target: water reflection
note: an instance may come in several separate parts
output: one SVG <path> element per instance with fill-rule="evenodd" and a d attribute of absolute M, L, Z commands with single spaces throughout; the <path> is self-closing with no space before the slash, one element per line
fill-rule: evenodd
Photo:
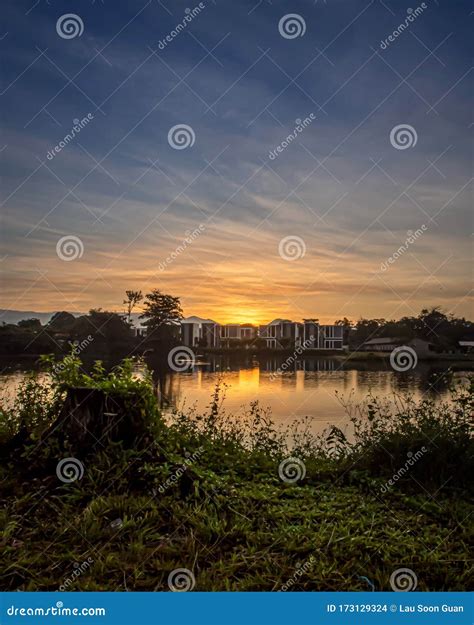
<path fill-rule="evenodd" d="M 416 370 L 405 373 L 394 372 L 387 363 L 342 363 L 338 360 L 309 358 L 292 363 L 291 371 L 280 373 L 284 359 L 277 357 L 239 359 L 220 356 L 199 360 L 196 365 L 181 373 L 158 372 L 153 366 L 161 403 L 165 411 L 196 406 L 198 410 L 208 406 L 213 392 L 217 384 L 225 385 L 226 395 L 225 406 L 228 413 L 235 414 L 257 399 L 263 407 L 270 408 L 275 421 L 285 425 L 297 418 L 311 417 L 314 432 L 319 432 L 329 425 L 336 425 L 344 430 L 350 422 L 341 398 L 361 404 L 370 393 L 384 398 L 407 394 L 415 398 L 430 397 L 437 399 L 448 399 L 450 387 L 459 379 L 473 374 L 464 372 L 448 372 L 438 365 L 419 363 Z"/>
<path fill-rule="evenodd" d="M 300 417 L 311 418 L 313 432 L 319 432 L 329 425 L 336 425 L 346 431 L 349 420 L 342 402 L 338 398 L 352 399 L 354 403 L 362 403 L 369 393 L 382 397 L 391 397 L 408 393 L 416 399 L 431 397 L 438 399 L 448 399 L 450 387 L 460 379 L 474 375 L 465 371 L 447 372 L 441 363 L 419 362 L 415 370 L 405 373 L 394 372 L 387 363 L 377 361 L 354 363 L 322 358 L 310 358 L 297 360 L 281 374 L 284 358 L 276 356 L 243 358 L 226 356 L 209 356 L 198 358 L 197 363 L 181 373 L 171 373 L 164 362 L 150 360 L 146 363 L 152 370 L 159 400 L 164 411 L 169 412 L 176 408 L 195 406 L 198 410 L 207 408 L 217 384 L 225 385 L 226 399 L 224 405 L 228 413 L 236 414 L 256 399 L 264 408 L 269 407 L 276 422 L 285 425 Z M 15 366 L 3 367 L 0 377 L 3 386 L 13 394 L 24 375 L 24 370 L 32 368 L 31 362 L 24 366 L 17 362 Z"/>

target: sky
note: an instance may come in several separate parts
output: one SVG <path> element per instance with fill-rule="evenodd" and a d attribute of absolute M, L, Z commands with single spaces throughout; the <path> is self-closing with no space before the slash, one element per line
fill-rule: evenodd
<path fill-rule="evenodd" d="M 341 318 L 382 317 L 389 319 L 418 314 L 421 308 L 439 305 L 449 313 L 472 318 L 472 47 L 470 2 L 453 0 L 326 0 L 218 0 L 199 3 L 177 0 L 38 0 L 10 0 L 3 8 L 0 29 L 2 56 L 1 220 L 1 308 L 38 311 L 103 309 L 120 311 L 126 288 L 149 292 L 153 287 L 180 297 L 185 313 L 221 321 L 265 323 L 278 316 L 296 320 L 314 316 L 327 323 Z"/>

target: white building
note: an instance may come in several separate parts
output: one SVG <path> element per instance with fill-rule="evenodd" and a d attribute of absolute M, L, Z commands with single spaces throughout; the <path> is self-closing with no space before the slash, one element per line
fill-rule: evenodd
<path fill-rule="evenodd" d="M 266 340 L 267 347 L 272 348 L 289 348 L 301 346 L 305 349 L 326 350 L 343 350 L 343 326 L 331 325 L 320 325 L 318 321 L 314 319 L 307 319 L 302 323 L 281 319 L 276 319 L 269 324 L 260 326 L 260 337 Z"/>

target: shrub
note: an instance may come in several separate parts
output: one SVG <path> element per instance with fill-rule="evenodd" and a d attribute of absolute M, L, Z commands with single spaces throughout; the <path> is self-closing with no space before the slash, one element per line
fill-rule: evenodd
<path fill-rule="evenodd" d="M 439 488 L 449 485 L 450 488 L 463 488 L 472 486 L 471 477 L 474 471 L 474 442 L 473 437 L 474 385 L 472 380 L 469 387 L 460 386 L 452 390 L 449 401 L 437 402 L 432 399 L 424 399 L 418 402 L 409 397 L 397 397 L 392 401 L 370 397 L 364 405 L 355 407 L 347 406 L 354 429 L 354 442 L 345 446 L 346 462 L 357 469 L 366 470 L 372 475 L 387 478 L 401 472 L 396 481 L 410 483 L 416 487 L 416 481 L 423 486 Z"/>

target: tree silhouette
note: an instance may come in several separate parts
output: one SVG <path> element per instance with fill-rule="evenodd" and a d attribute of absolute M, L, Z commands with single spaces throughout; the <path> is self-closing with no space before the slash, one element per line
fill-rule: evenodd
<path fill-rule="evenodd" d="M 127 306 L 126 311 L 128 324 L 132 323 L 131 322 L 131 315 L 134 307 L 143 299 L 143 295 L 141 291 L 126 290 L 126 299 L 122 302 Z"/>
<path fill-rule="evenodd" d="M 144 324 L 148 330 L 148 335 L 160 330 L 164 329 L 165 326 L 175 325 L 183 318 L 183 314 L 179 298 L 163 293 L 158 289 L 154 289 L 152 292 L 147 294 L 144 303 L 144 310 L 139 319 L 145 319 Z"/>

